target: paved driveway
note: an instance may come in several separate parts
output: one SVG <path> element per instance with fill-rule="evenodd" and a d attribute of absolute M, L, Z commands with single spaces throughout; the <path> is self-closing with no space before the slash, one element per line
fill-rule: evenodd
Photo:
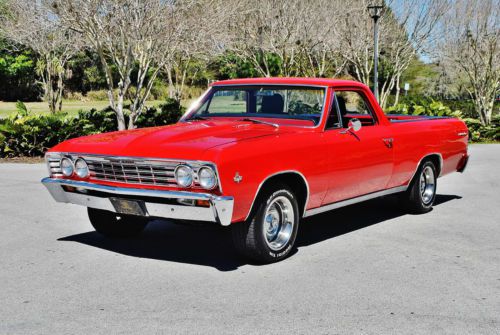
<path fill-rule="evenodd" d="M 318 216 L 302 223 L 296 255 L 278 264 L 260 266 L 248 264 L 235 256 L 227 230 L 215 227 L 195 227 L 153 223 L 138 240 L 107 241 L 92 230 L 83 208 L 55 203 L 38 180 L 46 174 L 44 165 L 0 164 L 0 334 L 50 334 L 181 333 L 336 334 L 500 334 L 500 145 L 476 145 L 471 147 L 472 157 L 466 173 L 447 176 L 439 180 L 437 203 L 433 211 L 424 215 L 407 215 L 397 209 L 391 199 L 375 200 Z"/>

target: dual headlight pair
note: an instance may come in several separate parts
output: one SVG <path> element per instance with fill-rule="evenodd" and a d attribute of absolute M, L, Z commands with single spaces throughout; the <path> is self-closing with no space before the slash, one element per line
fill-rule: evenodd
<path fill-rule="evenodd" d="M 197 170 L 197 181 L 202 188 L 207 189 L 214 189 L 217 185 L 217 179 L 215 171 L 209 166 L 203 166 Z M 182 187 L 191 187 L 194 183 L 195 179 L 195 175 L 194 171 L 190 166 L 186 165 L 180 165 L 176 167 L 174 174 L 177 184 Z"/>
<path fill-rule="evenodd" d="M 85 178 L 89 176 L 89 170 L 88 166 L 86 162 L 83 158 L 79 158 L 74 161 L 67 157 L 63 157 L 60 162 L 60 167 L 63 175 L 67 177 L 71 177 L 75 174 L 81 178 Z"/>

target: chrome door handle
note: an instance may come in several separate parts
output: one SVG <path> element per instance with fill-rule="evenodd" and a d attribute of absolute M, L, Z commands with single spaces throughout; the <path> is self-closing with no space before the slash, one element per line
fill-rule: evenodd
<path fill-rule="evenodd" d="M 393 146 L 393 138 L 384 138 L 382 139 L 384 143 L 388 148 L 392 148 Z"/>

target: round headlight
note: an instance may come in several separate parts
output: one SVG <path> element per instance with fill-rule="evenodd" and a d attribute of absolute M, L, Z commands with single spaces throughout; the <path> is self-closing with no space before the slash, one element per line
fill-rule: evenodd
<path fill-rule="evenodd" d="M 62 172 L 64 176 L 69 177 L 73 175 L 74 171 L 74 167 L 73 163 L 70 158 L 64 157 L 66 158 L 62 158 L 60 162 L 60 167 Z"/>
<path fill-rule="evenodd" d="M 178 185 L 182 187 L 190 187 L 193 183 L 193 171 L 191 167 L 184 165 L 179 165 L 175 170 L 175 178 Z"/>
<path fill-rule="evenodd" d="M 81 178 L 85 178 L 89 176 L 89 169 L 87 164 L 85 160 L 81 158 L 80 158 L 75 161 L 75 172 L 77 176 Z"/>
<path fill-rule="evenodd" d="M 217 182 L 215 171 L 211 168 L 206 166 L 201 168 L 200 168 L 198 172 L 198 178 L 200 186 L 206 189 L 212 189 L 216 186 Z"/>

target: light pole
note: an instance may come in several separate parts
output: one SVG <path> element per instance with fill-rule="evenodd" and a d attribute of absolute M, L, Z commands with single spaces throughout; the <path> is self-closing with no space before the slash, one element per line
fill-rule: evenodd
<path fill-rule="evenodd" d="M 378 21 L 382 14 L 382 11 L 384 7 L 383 5 L 371 5 L 367 7 L 370 15 L 374 21 L 374 61 L 373 92 L 378 102 L 379 101 L 378 80 L 378 25 Z"/>

